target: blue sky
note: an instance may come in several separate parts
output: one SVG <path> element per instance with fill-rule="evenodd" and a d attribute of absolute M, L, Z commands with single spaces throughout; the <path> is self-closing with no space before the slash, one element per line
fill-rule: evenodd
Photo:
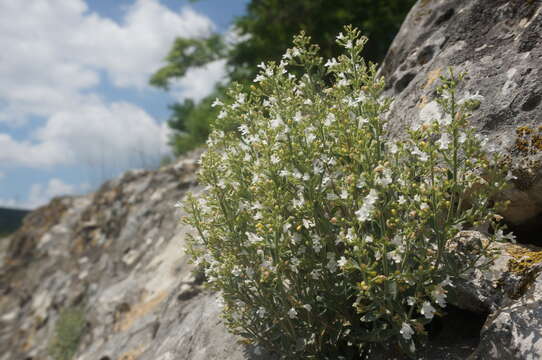
<path fill-rule="evenodd" d="M 161 64 L 175 37 L 203 37 L 212 32 L 228 32 L 235 16 L 242 15 L 249 0 L 202 0 L 195 2 L 184 0 L 28 0 L 22 1 L 0 0 L 0 57 L 0 206 L 34 208 L 44 204 L 57 195 L 85 193 L 94 189 L 104 181 L 130 168 L 150 167 L 168 154 L 166 121 L 169 113 L 166 105 L 187 98 L 200 99 L 209 93 L 217 81 L 225 81 L 225 61 L 219 60 L 202 69 L 192 69 L 167 92 L 148 87 L 148 78 Z"/>

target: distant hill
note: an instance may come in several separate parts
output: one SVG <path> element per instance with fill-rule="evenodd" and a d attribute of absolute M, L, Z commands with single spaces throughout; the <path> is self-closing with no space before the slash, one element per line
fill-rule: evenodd
<path fill-rule="evenodd" d="M 13 232 L 21 226 L 23 218 L 30 212 L 27 210 L 13 209 L 0 207 L 0 237 L 8 234 Z"/>

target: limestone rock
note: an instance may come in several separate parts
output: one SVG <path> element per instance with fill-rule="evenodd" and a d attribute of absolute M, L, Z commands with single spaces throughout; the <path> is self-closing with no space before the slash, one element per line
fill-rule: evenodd
<path fill-rule="evenodd" d="M 512 188 L 504 195 L 513 202 L 505 216 L 510 223 L 518 225 L 529 221 L 542 223 L 542 171 L 539 163 L 542 158 L 542 43 L 542 5 L 540 1 L 495 0 L 490 2 L 483 0 L 419 0 L 410 12 L 393 42 L 379 73 L 387 79 L 386 95 L 396 97 L 389 115 L 392 134 L 398 135 L 415 123 L 425 122 L 437 113 L 438 108 L 435 101 L 435 90 L 440 75 L 446 75 L 450 66 L 456 74 L 464 70 L 468 74 L 458 91 L 459 99 L 476 94 L 482 99 L 479 108 L 473 111 L 471 123 L 479 129 L 480 133 L 488 136 L 488 149 L 510 156 L 510 166 L 517 177 Z"/>
<path fill-rule="evenodd" d="M 50 204 L 31 213 L 21 229 L 9 239 L 9 244 L 3 246 L 0 278 L 0 359 L 48 359 L 47 346 L 54 334 L 54 325 L 62 308 L 82 305 L 86 310 L 87 330 L 81 341 L 76 358 L 80 360 L 111 359 L 188 359 L 249 359 L 255 356 L 253 351 L 242 346 L 235 337 L 227 333 L 218 316 L 220 310 L 213 295 L 202 290 L 201 279 L 195 279 L 183 249 L 186 236 L 190 230 L 179 221 L 184 212 L 174 206 L 189 191 L 196 193 L 202 190 L 196 185 L 195 171 L 201 151 L 197 151 L 175 164 L 156 171 L 131 171 L 104 184 L 96 193 L 80 197 L 66 197 L 53 200 Z"/>
<path fill-rule="evenodd" d="M 503 196 L 512 201 L 505 218 L 520 240 L 541 245 L 540 230 L 542 226 L 542 174 L 540 163 L 542 156 L 542 24 L 542 3 L 538 1 L 484 0 L 419 0 L 410 12 L 393 43 L 380 70 L 387 80 L 386 95 L 395 97 L 389 116 L 391 133 L 400 137 L 405 129 L 438 115 L 434 91 L 440 75 L 446 75 L 447 68 L 452 67 L 455 73 L 466 71 L 467 75 L 458 91 L 459 99 L 475 94 L 481 99 L 480 107 L 472 112 L 471 124 L 488 137 L 488 149 L 508 156 L 510 169 L 517 178 Z M 522 245 L 500 244 L 495 246 L 502 253 L 487 272 L 476 271 L 464 280 L 456 282 L 456 287 L 450 290 L 450 300 L 453 305 L 482 314 L 489 314 L 482 330 L 479 346 L 472 359 L 542 359 L 542 314 L 540 310 L 542 279 L 540 275 L 542 256 L 541 249 Z M 465 237 L 484 237 L 479 233 L 472 232 Z"/>

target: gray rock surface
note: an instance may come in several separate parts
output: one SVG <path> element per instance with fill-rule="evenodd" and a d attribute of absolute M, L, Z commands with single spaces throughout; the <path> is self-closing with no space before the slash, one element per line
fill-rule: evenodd
<path fill-rule="evenodd" d="M 396 97 L 390 113 L 392 133 L 399 135 L 415 123 L 427 121 L 436 112 L 435 91 L 440 75 L 446 75 L 450 66 L 456 74 L 465 70 L 468 74 L 458 91 L 459 99 L 475 94 L 483 96 L 480 107 L 473 112 L 471 123 L 490 138 L 488 144 L 493 150 L 510 156 L 510 165 L 518 179 L 506 195 L 512 202 L 505 217 L 513 224 L 542 223 L 542 174 L 540 163 L 542 156 L 542 133 L 539 128 L 542 124 L 542 7 L 541 1 L 499 0 L 419 0 L 410 12 L 393 42 L 379 73 L 387 79 L 386 95 Z M 532 134 L 518 136 L 522 126 L 533 130 Z"/>
<path fill-rule="evenodd" d="M 197 193 L 202 190 L 196 185 L 195 176 L 200 150 L 172 165 L 156 171 L 130 171 L 119 178 L 105 183 L 96 193 L 85 196 L 57 198 L 46 206 L 31 213 L 20 230 L 11 237 L 9 244 L 2 254 L 3 263 L 0 269 L 0 360 L 27 359 L 47 359 L 47 346 L 54 333 L 54 328 L 60 309 L 80 305 L 85 306 L 87 326 L 76 356 L 78 360 L 115 359 L 129 360 L 142 359 L 156 360 L 181 359 L 193 360 L 214 359 L 249 359 L 254 357 L 253 351 L 239 344 L 236 338 L 226 332 L 218 316 L 220 310 L 213 295 L 206 292 L 192 273 L 192 267 L 183 251 L 185 238 L 189 229 L 179 222 L 184 213 L 173 205 L 183 198 L 188 190 Z"/>
<path fill-rule="evenodd" d="M 542 156 L 542 21 L 542 1 L 484 0 L 420 0 L 412 9 L 392 45 L 379 73 L 387 79 L 386 95 L 396 97 L 389 115 L 391 133 L 400 137 L 405 129 L 428 120 L 437 113 L 435 90 L 440 75 L 446 75 L 450 66 L 457 73 L 465 70 L 467 74 L 458 91 L 459 99 L 475 94 L 483 96 L 479 108 L 473 111 L 471 122 L 480 132 L 488 137 L 488 149 L 508 156 L 510 168 L 517 177 L 504 195 L 512 203 L 505 214 L 505 219 L 518 236 L 519 240 L 542 246 L 542 173 L 540 163 Z M 451 304 L 481 314 L 489 314 L 481 332 L 480 344 L 471 359 L 542 359 L 542 302 L 541 291 L 542 249 L 523 245 L 499 244 L 500 256 L 488 272 L 477 271 L 463 281 L 458 282 L 450 294 Z M 472 232 L 465 237 L 483 237 L 483 234 Z"/>

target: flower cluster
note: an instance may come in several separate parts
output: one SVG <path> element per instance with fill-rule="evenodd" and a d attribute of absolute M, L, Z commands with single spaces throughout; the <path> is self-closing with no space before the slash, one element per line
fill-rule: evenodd
<path fill-rule="evenodd" d="M 463 255 L 451 249 L 450 242 L 466 227 L 489 224 L 499 235 L 494 203 L 489 199 L 505 186 L 504 176 L 498 167 L 496 155 L 487 155 L 482 149 L 481 140 L 467 124 L 469 104 L 456 101 L 456 85 L 461 76 L 442 77 L 438 103 L 442 116 L 429 119 L 409 131 L 402 140 L 393 141 L 386 135 L 386 115 L 392 101 L 381 96 L 385 81 L 377 76 L 375 65 L 365 63 L 360 55 L 366 40 L 356 29 L 349 27 L 337 37 L 337 43 L 344 48 L 344 55 L 324 62 L 306 35 L 298 35 L 280 63 L 263 64 L 249 94 L 239 85 L 230 89 L 227 98 L 215 102 L 221 111 L 202 161 L 200 180 L 207 188 L 205 194 L 187 201 L 188 221 L 198 231 L 189 243 L 188 252 L 204 271 L 210 287 L 220 293 L 224 306 L 223 316 L 228 327 L 248 340 L 280 353 L 286 358 L 358 358 L 380 344 L 392 344 L 412 355 L 425 333 L 424 326 L 446 306 L 446 295 L 455 278 L 472 269 L 487 252 L 488 243 L 472 244 L 473 254 Z"/>

